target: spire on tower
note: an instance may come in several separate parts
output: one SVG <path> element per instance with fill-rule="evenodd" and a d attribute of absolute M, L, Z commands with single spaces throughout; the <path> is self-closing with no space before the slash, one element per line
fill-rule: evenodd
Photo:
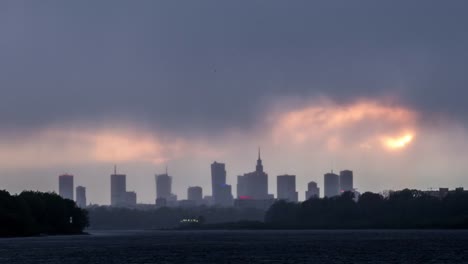
<path fill-rule="evenodd" d="M 115 163 L 114 168 L 114 175 L 118 174 L 117 173 L 117 167 Z"/>
<path fill-rule="evenodd" d="M 263 167 L 261 157 L 260 146 L 258 149 L 258 157 L 256 169 L 257 172 L 263 172 Z"/>

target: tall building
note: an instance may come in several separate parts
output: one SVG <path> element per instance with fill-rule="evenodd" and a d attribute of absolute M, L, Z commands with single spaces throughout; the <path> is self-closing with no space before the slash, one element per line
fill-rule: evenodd
<path fill-rule="evenodd" d="M 126 175 L 124 174 L 117 174 L 117 171 L 115 167 L 114 170 L 114 174 L 111 174 L 111 206 L 125 206 L 126 202 Z"/>
<path fill-rule="evenodd" d="M 292 202 L 298 202 L 298 194 L 296 190 L 296 176 L 294 175 L 279 175 L 281 176 L 277 176 L 277 198 L 279 199 L 286 200 Z"/>
<path fill-rule="evenodd" d="M 177 203 L 177 195 L 173 194 L 172 191 L 172 177 L 168 175 L 167 170 L 166 168 L 166 173 L 164 174 L 157 175 L 155 176 L 156 182 L 156 203 L 157 205 L 168 206 L 175 206 Z"/>
<path fill-rule="evenodd" d="M 338 175 L 332 172 L 330 173 L 326 173 L 324 176 L 324 196 L 326 197 L 330 197 L 337 196 L 340 194 L 340 190 L 339 177 Z"/>
<path fill-rule="evenodd" d="M 59 195 L 63 198 L 67 199 L 74 200 L 74 184 L 73 175 L 65 174 L 59 176 Z"/>
<path fill-rule="evenodd" d="M 215 205 L 221 205 L 219 206 L 229 207 L 233 205 L 233 200 L 232 189 L 231 185 L 224 184 L 226 185 L 222 186 L 221 187 L 218 194 L 218 201 L 217 203 L 215 199 Z"/>
<path fill-rule="evenodd" d="M 308 183 L 308 189 L 305 193 L 306 200 L 313 198 L 318 198 L 320 194 L 320 190 L 316 182 L 312 181 Z"/>
<path fill-rule="evenodd" d="M 212 190 L 212 194 L 213 200 L 215 205 L 226 206 L 232 206 L 233 200 L 231 186 L 226 184 L 226 172 L 224 163 L 219 163 L 215 161 L 215 162 L 211 164 L 211 174 Z"/>
<path fill-rule="evenodd" d="M 189 187 L 187 190 L 187 199 L 194 202 L 197 206 L 198 205 L 202 204 L 203 200 L 203 195 L 202 188 L 198 186 L 193 186 L 195 187 Z"/>
<path fill-rule="evenodd" d="M 171 197 L 172 185 L 172 177 L 167 174 L 167 172 L 164 174 L 157 175 L 155 176 L 156 182 L 156 198 L 159 199 L 166 199 L 167 202 Z"/>
<path fill-rule="evenodd" d="M 344 170 L 340 172 L 340 190 L 341 192 L 350 191 L 354 191 L 353 184 L 353 172 L 350 170 Z"/>
<path fill-rule="evenodd" d="M 268 174 L 264 173 L 263 166 L 260 154 L 260 149 L 258 153 L 258 158 L 256 166 L 256 170 L 253 172 L 247 173 L 241 176 L 238 176 L 237 189 L 237 197 L 240 199 L 254 199 L 258 200 L 269 199 L 272 197 L 268 193 Z"/>
<path fill-rule="evenodd" d="M 77 206 L 82 208 L 86 207 L 87 203 L 86 198 L 86 188 L 82 186 L 77 186 L 76 189 L 76 202 Z"/>

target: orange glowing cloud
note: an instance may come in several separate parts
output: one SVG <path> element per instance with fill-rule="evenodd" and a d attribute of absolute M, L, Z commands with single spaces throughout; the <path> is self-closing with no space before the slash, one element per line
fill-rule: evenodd
<path fill-rule="evenodd" d="M 211 153 L 211 149 L 205 145 L 196 141 L 190 141 L 175 137 L 167 137 L 145 131 L 139 131 L 122 128 L 124 129 L 85 130 L 48 129 L 17 141 L 0 140 L 0 167 L 17 167 L 22 166 L 43 167 L 94 162 L 144 162 L 156 164 L 161 164 L 186 155 L 194 155 Z"/>
<path fill-rule="evenodd" d="M 417 116 L 415 112 L 411 110 L 400 106 L 386 105 L 377 101 L 373 101 L 367 100 L 345 105 L 323 102 L 299 109 L 280 114 L 274 119 L 272 132 L 273 138 L 275 143 L 287 142 L 299 145 L 314 142 L 323 143 L 328 150 L 338 150 L 343 147 L 356 146 L 365 149 L 371 149 L 380 141 L 380 145 L 389 148 L 394 148 L 403 147 L 410 143 L 415 135 Z M 402 130 L 413 131 L 408 138 L 407 134 L 400 138 L 390 138 L 386 137 L 384 141 L 379 140 L 388 134 L 394 134 Z"/>
<path fill-rule="evenodd" d="M 165 162 L 177 151 L 179 146 L 178 142 L 171 142 L 170 148 L 156 137 L 150 135 L 140 134 L 122 133 L 102 132 L 88 138 L 92 143 L 92 153 L 94 158 L 98 161 L 112 161 L 119 162 L 136 160 L 157 163 L 161 163 Z"/>
<path fill-rule="evenodd" d="M 405 134 L 405 135 L 398 137 L 386 137 L 382 139 L 385 146 L 390 149 L 393 150 L 397 149 L 401 149 L 408 145 L 413 139 L 413 135 L 411 134 Z"/>

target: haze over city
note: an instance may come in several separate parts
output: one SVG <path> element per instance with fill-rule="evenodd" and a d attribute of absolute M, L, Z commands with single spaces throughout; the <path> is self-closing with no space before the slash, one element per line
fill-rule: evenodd
<path fill-rule="evenodd" d="M 315 181 L 323 187 L 323 174 L 332 170 L 353 169 L 355 187 L 361 192 L 408 188 L 420 189 L 468 186 L 468 177 L 467 83 L 468 39 L 466 1 L 406 1 L 403 7 L 390 2 L 361 1 L 361 6 L 345 1 L 315 3 L 303 1 L 233 2 L 212 1 L 177 3 L 154 1 L 73 2 L 25 4 L 19 0 L 0 3 L 0 186 L 14 194 L 23 190 L 58 191 L 57 176 L 64 173 L 74 174 L 75 185 L 86 185 L 88 202 L 102 204 L 110 204 L 110 176 L 116 163 L 120 173 L 127 174 L 127 189 L 137 191 L 139 203 L 154 203 L 155 193 L 154 175 L 164 173 L 166 166 L 173 177 L 173 191 L 184 200 L 188 186 L 202 186 L 205 194 L 210 194 L 210 164 L 214 161 L 226 163 L 227 183 L 235 186 L 237 176 L 255 169 L 258 146 L 262 148 L 263 167 L 269 176 L 269 192 L 276 192 L 276 175 L 295 174 L 299 199 L 303 200 L 308 181 Z"/>

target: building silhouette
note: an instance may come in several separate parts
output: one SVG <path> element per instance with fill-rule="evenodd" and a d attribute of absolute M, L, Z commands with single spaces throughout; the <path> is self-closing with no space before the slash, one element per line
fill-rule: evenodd
<path fill-rule="evenodd" d="M 177 196 L 172 193 L 172 177 L 168 175 L 167 170 L 166 168 L 166 173 L 157 175 L 155 175 L 156 187 L 156 205 L 166 206 L 170 206 L 174 205 L 177 201 Z"/>
<path fill-rule="evenodd" d="M 59 195 L 63 198 L 67 199 L 74 200 L 74 177 L 73 175 L 65 174 L 59 176 Z"/>
<path fill-rule="evenodd" d="M 260 200 L 273 198 L 268 193 L 268 175 L 264 171 L 260 153 L 260 149 L 259 149 L 257 162 L 255 171 L 253 172 L 247 173 L 241 176 L 238 176 L 237 189 L 237 197 L 244 200 L 249 199 Z"/>
<path fill-rule="evenodd" d="M 213 200 L 215 205 L 226 206 L 232 206 L 233 200 L 231 186 L 226 184 L 226 172 L 224 163 L 219 163 L 215 161 L 215 162 L 211 164 L 211 172 L 212 192 Z"/>
<path fill-rule="evenodd" d="M 121 207 L 126 205 L 126 201 L 127 197 L 126 192 L 126 175 L 124 174 L 117 174 L 117 170 L 115 166 L 114 168 L 114 173 L 110 175 L 111 179 L 111 206 L 119 206 Z"/>
<path fill-rule="evenodd" d="M 350 170 L 344 170 L 340 172 L 340 180 L 339 178 L 340 184 L 340 192 L 353 191 L 354 191 L 353 184 L 353 172 Z"/>
<path fill-rule="evenodd" d="M 128 192 L 125 192 L 125 197 L 124 206 L 127 207 L 135 207 L 137 203 L 137 196 L 136 192 L 132 191 Z"/>
<path fill-rule="evenodd" d="M 87 203 L 86 196 L 86 188 L 82 186 L 77 186 L 76 189 L 76 202 L 77 206 L 82 208 L 86 207 Z"/>
<path fill-rule="evenodd" d="M 340 189 L 339 176 L 337 175 L 332 172 L 330 173 L 326 173 L 324 176 L 324 195 L 325 197 L 329 197 L 338 196 L 340 193 Z"/>
<path fill-rule="evenodd" d="M 305 198 L 306 200 L 316 197 L 314 198 L 319 198 L 320 194 L 320 190 L 316 182 L 312 181 L 308 183 L 308 188 L 306 192 L 305 193 Z"/>
<path fill-rule="evenodd" d="M 278 176 L 277 177 L 277 198 L 281 200 L 286 200 L 292 202 L 298 202 L 298 194 L 296 190 L 296 176 L 294 175 L 280 175 Z"/>
<path fill-rule="evenodd" d="M 170 196 L 171 196 L 172 182 L 172 177 L 171 177 L 166 173 L 164 174 L 160 174 L 155 176 L 156 182 L 156 198 L 162 198 L 168 200 L 169 200 Z"/>
<path fill-rule="evenodd" d="M 187 200 L 193 201 L 196 204 L 194 205 L 199 205 L 203 203 L 203 192 L 202 187 L 196 186 L 192 187 L 189 187 L 187 190 Z"/>

